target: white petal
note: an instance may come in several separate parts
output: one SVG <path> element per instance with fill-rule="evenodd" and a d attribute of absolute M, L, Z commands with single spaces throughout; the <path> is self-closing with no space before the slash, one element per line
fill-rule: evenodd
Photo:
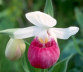
<path fill-rule="evenodd" d="M 31 37 L 35 36 L 36 32 L 40 29 L 39 28 L 35 26 L 31 26 L 31 27 L 22 28 L 17 30 L 17 31 L 14 32 L 14 38 L 19 39 L 21 39 Z"/>
<path fill-rule="evenodd" d="M 40 27 L 51 27 L 55 26 L 57 22 L 56 21 L 56 20 L 49 15 L 39 11 L 34 11 L 36 12 L 31 12 L 26 14 L 26 18 L 33 24 Z"/>
<path fill-rule="evenodd" d="M 71 27 L 67 28 L 50 28 L 49 31 L 50 35 L 52 31 L 53 33 L 56 37 L 56 38 L 63 39 L 67 39 L 71 36 L 76 34 L 79 30 L 79 28 L 77 27 Z"/>

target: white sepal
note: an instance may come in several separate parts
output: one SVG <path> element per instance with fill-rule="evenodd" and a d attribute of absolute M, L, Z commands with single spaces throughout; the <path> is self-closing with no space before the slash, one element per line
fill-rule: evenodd
<path fill-rule="evenodd" d="M 71 36 L 76 34 L 79 30 L 79 28 L 77 27 L 70 27 L 68 28 L 51 28 L 49 29 L 49 33 L 53 32 L 53 34 L 57 37 L 55 38 L 63 39 L 67 39 Z"/>
<path fill-rule="evenodd" d="M 0 33 L 2 34 L 6 34 L 13 38 L 13 33 L 19 29 L 20 28 L 17 28 L 13 29 L 9 29 L 1 30 Z"/>
<path fill-rule="evenodd" d="M 33 24 L 40 27 L 51 27 L 55 26 L 57 22 L 54 18 L 47 14 L 39 11 L 34 11 L 36 12 L 31 12 L 26 14 L 26 18 Z"/>
<path fill-rule="evenodd" d="M 31 37 L 35 36 L 36 32 L 40 29 L 36 26 L 29 26 L 31 27 L 21 28 L 13 33 L 14 34 L 14 38 L 18 39 L 22 39 Z"/>

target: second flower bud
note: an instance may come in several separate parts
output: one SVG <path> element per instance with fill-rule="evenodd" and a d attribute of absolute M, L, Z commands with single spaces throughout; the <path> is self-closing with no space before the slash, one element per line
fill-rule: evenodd
<path fill-rule="evenodd" d="M 15 60 L 20 58 L 23 54 L 25 50 L 26 46 L 23 40 L 21 39 L 14 39 L 12 38 L 8 41 L 5 52 L 5 56 L 10 60 Z"/>

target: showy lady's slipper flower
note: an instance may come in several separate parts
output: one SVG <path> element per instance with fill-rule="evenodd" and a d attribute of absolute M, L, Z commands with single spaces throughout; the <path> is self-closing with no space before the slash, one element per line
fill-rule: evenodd
<path fill-rule="evenodd" d="M 14 37 L 14 38 L 19 39 L 27 38 L 35 36 L 34 40 L 32 41 L 30 46 L 28 50 L 28 58 L 31 65 L 37 68 L 41 68 L 43 69 L 51 67 L 52 65 L 56 63 L 59 58 L 60 54 L 60 52 L 59 47 L 57 42 L 57 38 L 62 39 L 67 39 L 72 35 L 76 34 L 77 33 L 79 29 L 78 27 L 74 27 L 64 28 L 65 29 L 61 28 L 58 28 L 52 27 L 56 25 L 57 21 L 49 15 L 39 11 L 34 11 L 36 12 L 31 12 L 26 14 L 26 18 L 33 24 L 36 26 L 34 26 L 28 27 L 20 29 L 19 29 L 13 33 Z"/>
<path fill-rule="evenodd" d="M 24 52 L 25 50 L 25 46 L 26 48 L 24 41 L 20 39 L 14 39 L 12 38 L 8 41 L 5 52 L 5 56 L 10 60 L 15 60 L 20 58 Z"/>

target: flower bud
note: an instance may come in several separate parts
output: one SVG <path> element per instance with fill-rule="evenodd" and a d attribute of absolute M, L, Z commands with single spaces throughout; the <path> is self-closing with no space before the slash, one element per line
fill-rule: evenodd
<path fill-rule="evenodd" d="M 23 40 L 21 39 L 14 39 L 12 38 L 8 41 L 5 52 L 5 56 L 10 60 L 15 60 L 20 58 L 24 52 L 26 47 L 26 46 Z"/>

